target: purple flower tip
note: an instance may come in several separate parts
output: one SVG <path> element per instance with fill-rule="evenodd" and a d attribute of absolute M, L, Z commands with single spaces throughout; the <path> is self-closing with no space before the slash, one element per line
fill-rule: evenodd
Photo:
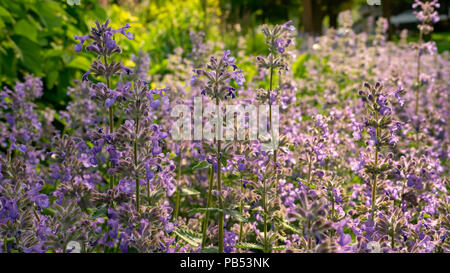
<path fill-rule="evenodd" d="M 80 44 L 76 44 L 75 47 L 75 51 L 77 52 L 81 52 L 82 50 L 82 45 Z"/>
<path fill-rule="evenodd" d="M 113 106 L 115 100 L 113 99 L 115 98 L 108 98 L 105 100 L 105 104 L 108 108 L 109 107 Z"/>

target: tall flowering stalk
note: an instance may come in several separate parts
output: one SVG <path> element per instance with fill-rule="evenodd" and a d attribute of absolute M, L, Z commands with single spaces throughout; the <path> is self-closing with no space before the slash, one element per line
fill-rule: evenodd
<path fill-rule="evenodd" d="M 360 90 L 359 95 L 361 96 L 368 115 L 364 124 L 369 135 L 369 139 L 366 143 L 368 146 L 368 154 L 365 159 L 366 163 L 364 167 L 365 174 L 367 178 L 372 180 L 371 218 L 374 223 L 375 218 L 375 214 L 377 207 L 377 198 L 376 193 L 380 183 L 385 176 L 386 172 L 392 168 L 393 153 L 389 151 L 381 153 L 391 146 L 395 145 L 398 141 L 397 133 L 401 127 L 401 123 L 393 120 L 392 106 L 403 92 L 403 90 L 396 90 L 390 94 L 383 90 L 383 85 L 378 81 L 375 86 L 371 86 L 368 82 L 363 84 L 367 91 Z M 373 153 L 372 157 L 369 152 Z M 357 136 L 358 134 L 353 134 Z"/>
<path fill-rule="evenodd" d="M 284 61 L 281 55 L 285 52 L 287 47 L 291 45 L 292 41 L 290 36 L 295 29 L 292 25 L 292 21 L 289 21 L 282 25 L 277 25 L 271 30 L 267 25 L 263 25 L 263 32 L 266 38 L 266 43 L 269 47 L 270 54 L 266 57 L 257 56 L 257 59 L 260 65 L 264 68 L 269 70 L 269 88 L 267 92 L 263 90 L 259 90 L 258 97 L 261 103 L 268 102 L 269 104 L 269 125 L 271 132 L 271 142 L 273 146 L 273 163 L 275 167 L 275 173 L 276 175 L 277 157 L 277 150 L 275 147 L 275 141 L 274 127 L 272 121 L 272 105 L 277 102 L 277 98 L 279 90 L 274 90 L 273 81 L 274 71 L 278 69 L 281 78 L 281 70 L 287 70 L 287 65 Z M 268 212 L 267 203 L 268 198 L 267 195 L 268 190 L 267 189 L 266 180 L 264 178 L 262 192 L 264 216 L 263 214 L 264 222 L 264 248 L 266 253 L 268 250 L 267 244 L 268 240 L 267 221 Z"/>
<path fill-rule="evenodd" d="M 163 172 L 162 163 L 165 161 L 160 156 L 162 152 L 163 139 L 168 135 L 161 131 L 158 125 L 152 123 L 152 112 L 156 110 L 160 107 L 161 101 L 168 105 L 168 99 L 165 95 L 168 89 L 153 89 L 149 90 L 148 85 L 145 81 L 139 80 L 129 88 L 124 89 L 122 105 L 126 114 L 129 119 L 120 127 L 116 137 L 119 141 L 124 159 L 119 161 L 119 165 L 118 170 L 122 172 L 124 177 L 128 177 L 135 180 L 136 210 L 140 213 L 141 197 L 141 191 L 140 184 L 143 177 L 147 187 L 147 199 L 150 200 L 150 182 L 154 180 L 157 172 Z M 172 183 L 168 180 L 164 182 L 168 187 L 168 195 L 172 194 L 174 190 Z M 121 180 L 121 186 L 126 187 L 128 182 Z M 131 140 L 132 147 L 126 144 Z"/>
<path fill-rule="evenodd" d="M 93 42 L 85 48 L 87 52 L 93 52 L 97 55 L 97 59 L 92 63 L 90 69 L 83 75 L 82 79 L 83 81 L 87 80 L 90 73 L 94 73 L 95 76 L 102 76 L 106 82 L 104 101 L 105 106 L 108 107 L 109 117 L 109 133 L 114 134 L 114 103 L 118 95 L 118 93 L 111 89 L 111 77 L 123 73 L 128 75 L 132 73 L 131 69 L 124 66 L 119 62 L 112 60 L 108 63 L 108 59 L 111 59 L 114 54 L 123 52 L 117 44 L 115 40 L 115 34 L 120 33 L 129 39 L 134 39 L 134 34 L 125 31 L 131 27 L 127 24 L 121 28 L 113 30 L 109 25 L 109 20 L 108 18 L 102 26 L 97 19 L 96 26 L 91 28 L 90 34 L 85 36 L 74 35 L 74 38 L 80 42 L 75 47 L 75 52 L 81 52 L 82 49 L 85 42 L 89 40 Z M 110 178 L 109 185 L 111 189 L 114 187 L 114 174 L 110 173 Z M 110 161 L 110 167 L 114 169 L 114 164 Z"/>
<path fill-rule="evenodd" d="M 274 90 L 273 81 L 274 71 L 278 69 L 281 76 L 281 70 L 287 69 L 287 64 L 283 61 L 282 55 L 293 42 L 293 41 L 290 37 L 295 29 L 292 25 L 292 21 L 289 21 L 282 25 L 277 25 L 271 30 L 267 25 L 263 25 L 263 32 L 266 38 L 266 43 L 269 47 L 270 54 L 266 57 L 257 56 L 257 59 L 261 66 L 269 70 L 269 89 L 265 95 L 263 90 L 260 90 L 258 94 L 261 102 L 269 102 L 269 125 L 271 129 L 272 143 L 275 141 L 272 123 L 272 104 L 277 102 L 278 90 Z M 277 150 L 274 148 L 273 155 L 273 161 L 277 163 Z"/>
<path fill-rule="evenodd" d="M 416 117 L 418 115 L 419 105 L 419 95 L 421 84 L 421 57 L 423 54 L 425 47 L 428 47 L 427 43 L 423 46 L 423 35 L 429 35 L 433 30 L 433 25 L 439 21 L 439 17 L 436 9 L 440 7 L 438 0 L 428 1 L 423 2 L 418 0 L 416 0 L 412 6 L 413 10 L 420 6 L 421 10 L 418 12 L 416 12 L 416 16 L 420 23 L 418 26 L 419 32 L 418 50 L 417 57 L 417 68 L 416 83 L 417 85 L 415 97 L 415 105 L 414 109 Z"/>
<path fill-rule="evenodd" d="M 222 194 L 222 179 L 221 175 L 222 167 L 222 137 L 223 133 L 222 125 L 221 102 L 230 98 L 236 98 L 235 89 L 230 84 L 230 80 L 234 79 L 238 85 L 243 85 L 245 79 L 242 73 L 234 63 L 236 58 L 230 56 L 230 50 L 225 50 L 223 56 L 218 60 L 216 57 L 212 56 L 206 70 L 199 69 L 195 70 L 197 77 L 203 76 L 207 77 L 207 81 L 202 92 L 203 95 L 208 95 L 211 99 L 215 101 L 216 107 L 216 117 L 215 138 L 217 146 L 216 145 L 217 183 L 217 187 L 219 207 L 218 225 L 219 231 L 219 253 L 224 253 L 224 206 Z"/>

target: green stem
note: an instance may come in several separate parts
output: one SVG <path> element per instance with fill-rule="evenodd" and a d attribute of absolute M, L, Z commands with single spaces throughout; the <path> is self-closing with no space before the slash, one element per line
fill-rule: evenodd
<path fill-rule="evenodd" d="M 269 104 L 269 125 L 271 129 L 271 135 L 272 139 L 271 140 L 273 144 L 274 142 L 274 138 L 272 122 L 272 108 L 271 95 L 273 88 L 273 75 L 274 53 L 272 48 L 271 46 L 270 65 L 269 88 L 268 96 Z M 265 253 L 269 252 L 268 246 L 267 231 L 267 202 L 266 183 L 266 179 L 264 179 L 263 184 L 263 206 L 264 214 L 263 218 L 264 226 L 264 251 Z M 275 148 L 274 150 L 273 159 L 273 163 L 277 163 L 277 154 Z M 272 44 L 271 42 L 272 46 L 274 42 L 272 38 Z"/>
<path fill-rule="evenodd" d="M 311 250 L 312 248 L 312 235 L 310 231 L 311 229 L 311 223 L 309 219 L 308 222 L 308 249 Z"/>
<path fill-rule="evenodd" d="M 219 138 L 218 142 L 217 151 L 217 187 L 218 193 L 219 207 L 220 209 L 218 218 L 219 232 L 219 253 L 223 253 L 224 251 L 224 247 L 223 243 L 224 239 L 224 230 L 223 232 L 224 227 L 223 224 L 224 218 L 222 194 L 221 181 L 221 161 L 220 157 L 221 151 L 221 141 Z"/>
<path fill-rule="evenodd" d="M 111 135 L 114 131 L 114 110 L 112 105 L 108 110 L 109 112 L 109 132 Z M 114 185 L 114 175 L 110 175 L 110 181 L 109 185 L 110 189 L 113 189 Z M 110 89 L 110 79 L 108 74 L 105 75 L 105 76 L 107 88 Z M 106 68 L 108 68 L 108 66 L 107 57 L 105 53 L 104 58 L 104 63 Z M 112 164 L 110 161 L 109 164 L 112 168 Z"/>
<path fill-rule="evenodd" d="M 243 215 L 244 201 L 244 191 L 242 175 L 241 173 L 241 180 L 240 178 L 241 186 L 241 194 L 240 209 L 240 214 Z M 242 242 L 243 236 L 243 223 L 241 220 L 240 225 L 239 238 L 239 242 Z"/>
<path fill-rule="evenodd" d="M 421 83 L 420 79 L 421 65 L 421 60 L 420 47 L 422 42 L 422 38 L 423 34 L 421 30 L 420 32 L 419 37 L 419 43 L 418 41 L 419 46 L 417 58 L 417 73 L 416 77 L 417 85 L 415 100 L 415 115 L 419 114 L 418 113 L 419 103 L 419 94 Z"/>
<path fill-rule="evenodd" d="M 417 87 L 415 95 L 415 113 L 416 119 L 419 112 L 419 99 L 421 83 L 420 77 L 421 67 L 421 58 L 420 47 L 422 42 L 422 38 L 423 34 L 421 29 L 420 31 L 419 38 L 419 46 L 417 60 L 417 76 L 416 74 Z M 416 128 L 416 133 L 415 137 L 416 143 L 418 146 L 419 138 L 419 128 Z"/>
<path fill-rule="evenodd" d="M 178 160 L 178 176 L 179 184 L 177 188 L 177 194 L 175 202 L 175 207 L 174 218 L 176 219 L 178 216 L 180 207 L 181 195 L 181 187 L 180 189 L 181 181 L 181 160 L 182 162 L 181 153 L 181 147 L 180 150 L 180 154 Z"/>
<path fill-rule="evenodd" d="M 137 144 L 138 140 L 139 124 L 139 116 L 137 116 L 136 119 L 135 137 L 134 146 L 134 160 L 135 168 L 137 168 L 138 162 L 138 149 Z M 136 189 L 136 208 L 139 213 L 140 211 L 140 187 L 138 171 L 135 169 Z"/>
<path fill-rule="evenodd" d="M 206 245 L 207 230 L 209 225 L 209 208 L 211 207 L 212 197 L 213 180 L 214 176 L 213 167 L 211 166 L 209 170 L 209 183 L 207 200 L 206 209 L 204 218 L 203 223 L 202 242 L 202 247 L 204 248 Z"/>
<path fill-rule="evenodd" d="M 311 181 L 311 177 L 312 165 L 312 161 L 310 157 L 309 156 L 308 154 L 308 183 L 312 182 Z"/>
<path fill-rule="evenodd" d="M 400 197 L 399 208 L 401 208 L 401 205 L 403 201 L 403 197 L 406 183 L 407 183 L 407 180 L 405 180 L 402 186 L 401 196 Z"/>
<path fill-rule="evenodd" d="M 148 203 L 150 206 L 150 181 L 151 180 L 147 179 L 147 195 Z"/>
<path fill-rule="evenodd" d="M 372 213 L 371 218 L 372 216 L 372 221 L 375 222 L 375 218 L 376 202 L 376 198 L 377 178 L 377 174 L 374 174 L 374 179 L 372 187 Z M 378 140 L 379 133 L 379 129 L 377 126 L 376 131 L 376 139 L 377 143 L 375 145 L 375 166 L 377 169 L 378 165 L 378 144 L 379 138 Z M 378 122 L 378 114 L 379 113 L 375 112 L 375 117 L 377 124 Z"/>
<path fill-rule="evenodd" d="M 263 216 L 264 224 L 264 253 L 266 253 L 268 252 L 268 248 L 267 231 L 267 203 L 266 184 L 266 179 L 264 179 L 263 182 L 263 202 L 264 218 Z"/>
<path fill-rule="evenodd" d="M 218 224 L 219 232 L 218 237 L 219 235 L 218 249 L 219 247 L 219 253 L 224 253 L 224 230 L 223 232 L 224 226 L 224 214 L 223 209 L 224 209 L 222 197 L 221 174 L 221 140 L 222 120 L 220 119 L 216 122 L 218 122 L 218 132 L 216 132 L 217 146 L 217 185 L 219 205 Z M 216 96 L 216 105 L 217 113 L 218 117 L 221 117 L 220 111 L 219 98 L 220 97 Z M 215 93 L 217 94 L 217 84 Z"/>
<path fill-rule="evenodd" d="M 391 240 L 391 249 L 394 249 L 395 242 L 394 237 L 394 230 L 392 227 Z"/>
<path fill-rule="evenodd" d="M 331 188 L 331 194 L 332 208 L 331 217 L 332 221 L 334 221 L 335 209 L 335 202 L 333 192 Z"/>

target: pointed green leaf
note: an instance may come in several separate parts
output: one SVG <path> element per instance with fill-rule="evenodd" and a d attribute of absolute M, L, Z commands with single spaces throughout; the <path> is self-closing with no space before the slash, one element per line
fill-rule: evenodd
<path fill-rule="evenodd" d="M 214 246 L 212 247 L 201 249 L 201 251 L 199 252 L 204 253 L 218 253 L 218 247 Z"/>
<path fill-rule="evenodd" d="M 225 209 L 224 211 L 225 213 L 230 215 L 232 217 L 239 222 L 247 222 L 248 220 L 238 211 L 229 209 Z"/>
<path fill-rule="evenodd" d="M 264 250 L 264 246 L 262 245 L 250 243 L 244 243 L 246 242 L 242 243 L 241 243 L 235 246 L 235 248 L 247 249 L 251 249 Z"/>
<path fill-rule="evenodd" d="M 174 232 L 177 235 L 183 240 L 193 246 L 196 247 L 200 246 L 200 245 L 202 241 L 202 235 L 189 230 L 177 229 L 175 229 Z"/>
<path fill-rule="evenodd" d="M 195 195 L 199 195 L 200 193 L 200 192 L 192 188 L 183 187 L 182 189 L 181 187 L 181 193 L 186 196 L 186 195 L 190 196 Z"/>
<path fill-rule="evenodd" d="M 191 169 L 195 171 L 196 170 L 204 169 L 209 167 L 212 165 L 209 162 L 205 161 L 201 161 Z"/>
<path fill-rule="evenodd" d="M 207 211 L 214 212 L 219 212 L 222 210 L 218 208 L 197 208 L 189 210 L 190 215 L 191 214 L 194 213 L 202 212 L 203 213 Z"/>

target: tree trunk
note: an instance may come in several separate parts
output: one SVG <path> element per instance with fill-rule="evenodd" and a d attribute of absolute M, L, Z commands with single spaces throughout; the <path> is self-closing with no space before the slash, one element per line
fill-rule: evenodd
<path fill-rule="evenodd" d="M 383 0 L 382 3 L 382 16 L 387 19 L 388 25 L 388 40 L 390 40 L 392 35 L 392 27 L 390 22 L 391 12 L 391 0 Z"/>
<path fill-rule="evenodd" d="M 304 26 L 305 32 L 312 34 L 321 34 L 322 30 L 322 22 L 321 5 L 321 1 L 319 0 L 302 0 L 303 10 Z"/>
<path fill-rule="evenodd" d="M 337 22 L 338 14 L 334 11 L 335 10 L 330 8 L 328 12 L 329 20 L 330 27 L 337 29 Z"/>

